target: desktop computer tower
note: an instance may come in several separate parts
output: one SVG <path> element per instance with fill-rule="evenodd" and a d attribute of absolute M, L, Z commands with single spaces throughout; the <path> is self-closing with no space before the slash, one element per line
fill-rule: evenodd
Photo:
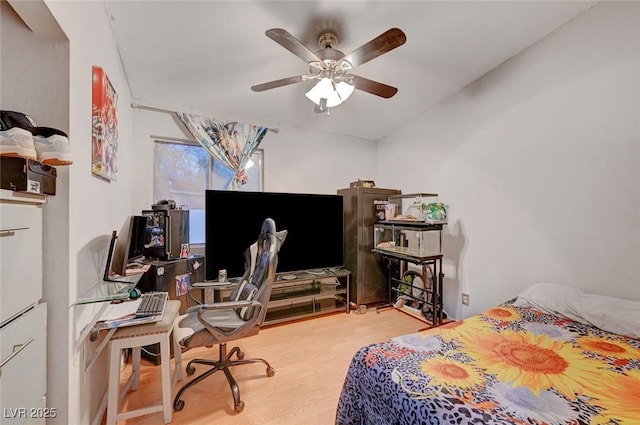
<path fill-rule="evenodd" d="M 203 290 L 197 289 L 186 291 L 187 287 L 186 280 L 191 285 L 205 280 L 205 257 L 201 255 L 193 255 L 186 258 L 165 261 L 157 260 L 146 260 L 149 267 L 140 280 L 137 287 L 142 293 L 160 291 L 169 293 L 169 299 L 181 301 L 179 314 L 183 314 L 187 308 L 203 302 L 204 298 Z M 160 364 L 160 349 L 159 344 L 153 344 L 142 348 L 142 357 L 156 364 Z"/>
<path fill-rule="evenodd" d="M 145 232 L 145 241 L 143 253 L 146 258 L 152 258 L 160 260 L 170 260 L 180 258 L 185 248 L 188 252 L 189 236 L 189 210 L 166 208 L 163 206 L 153 206 L 153 210 L 143 210 L 141 214 L 147 218 L 147 226 Z"/>

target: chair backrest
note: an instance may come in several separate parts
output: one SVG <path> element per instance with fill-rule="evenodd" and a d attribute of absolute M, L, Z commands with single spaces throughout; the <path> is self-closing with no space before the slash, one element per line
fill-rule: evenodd
<path fill-rule="evenodd" d="M 255 300 L 266 306 L 269 300 L 277 266 L 278 252 L 287 235 L 287 230 L 276 232 L 274 219 L 267 218 L 263 223 L 258 240 L 245 251 L 245 272 L 240 283 L 230 295 L 230 300 Z M 258 311 L 247 307 L 235 309 L 239 316 L 245 321 L 254 321 L 257 326 L 261 326 L 266 314 L 266 307 Z M 259 315 L 254 318 L 254 314 Z"/>
<path fill-rule="evenodd" d="M 253 273 L 249 273 L 247 281 L 257 289 L 251 299 L 260 303 L 263 308 L 235 308 L 236 314 L 243 319 L 241 325 L 236 321 L 232 324 L 220 318 L 215 309 L 208 309 L 206 305 L 195 308 L 179 321 L 179 329 L 186 329 L 179 337 L 180 343 L 185 349 L 196 346 L 209 346 L 215 343 L 252 335 L 258 332 L 265 319 L 277 266 L 279 249 L 286 237 L 287 231 L 276 232 L 275 222 L 270 218 L 266 218 L 263 224 L 260 235 L 256 242 L 255 257 Z"/>

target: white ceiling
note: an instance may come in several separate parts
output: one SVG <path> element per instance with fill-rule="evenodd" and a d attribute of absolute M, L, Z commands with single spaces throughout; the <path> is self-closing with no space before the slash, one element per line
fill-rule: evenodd
<path fill-rule="evenodd" d="M 396 130 L 592 6 L 595 2 L 571 1 L 467 1 L 199 1 L 122 1 L 106 0 L 105 5 L 134 99 L 143 105 L 183 110 L 194 109 L 224 120 L 235 120 L 274 127 L 283 126 L 379 141 Z M 358 90 L 343 104 L 330 110 L 331 115 L 314 113 L 314 105 L 303 95 L 314 83 L 310 81 L 255 93 L 249 88 L 256 84 L 307 73 L 308 67 L 302 60 L 264 35 L 269 28 L 283 28 L 312 50 L 317 50 L 317 36 L 325 29 L 333 29 L 339 36 L 338 49 L 347 54 L 392 27 L 398 27 L 406 33 L 407 40 L 404 45 L 354 69 L 354 74 L 397 87 L 399 92 L 388 100 Z"/>

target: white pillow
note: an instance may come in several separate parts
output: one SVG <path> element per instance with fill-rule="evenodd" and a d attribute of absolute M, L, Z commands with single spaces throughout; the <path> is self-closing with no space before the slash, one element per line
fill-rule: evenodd
<path fill-rule="evenodd" d="M 575 317 L 575 313 L 570 308 L 570 301 L 585 291 L 580 289 L 565 285 L 541 282 L 530 285 L 518 295 L 517 299 L 513 304 L 517 306 L 530 306 L 548 314 L 561 315 L 567 317 L 567 314 Z"/>
<path fill-rule="evenodd" d="M 583 323 L 589 324 L 610 332 L 640 339 L 640 302 L 610 297 L 602 295 L 587 293 L 582 293 L 577 298 L 572 301 L 573 310 L 577 313 Z"/>
<path fill-rule="evenodd" d="M 582 323 L 594 326 L 609 332 L 640 339 L 640 302 L 621 299 L 586 292 L 580 289 L 564 285 L 548 283 L 536 283 L 526 288 L 518 297 L 513 304 L 517 306 L 529 306 L 543 312 L 567 318 Z"/>

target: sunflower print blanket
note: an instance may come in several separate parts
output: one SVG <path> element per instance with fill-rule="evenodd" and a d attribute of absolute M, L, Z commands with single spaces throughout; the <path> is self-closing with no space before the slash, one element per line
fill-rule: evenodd
<path fill-rule="evenodd" d="M 565 425 L 640 424 L 640 340 L 614 334 L 564 318 L 546 314 L 529 307 L 519 307 L 506 304 L 488 310 L 479 315 L 414 334 L 396 337 L 388 341 L 361 348 L 352 359 L 339 400 L 336 421 L 337 425 L 495 424 Z"/>

